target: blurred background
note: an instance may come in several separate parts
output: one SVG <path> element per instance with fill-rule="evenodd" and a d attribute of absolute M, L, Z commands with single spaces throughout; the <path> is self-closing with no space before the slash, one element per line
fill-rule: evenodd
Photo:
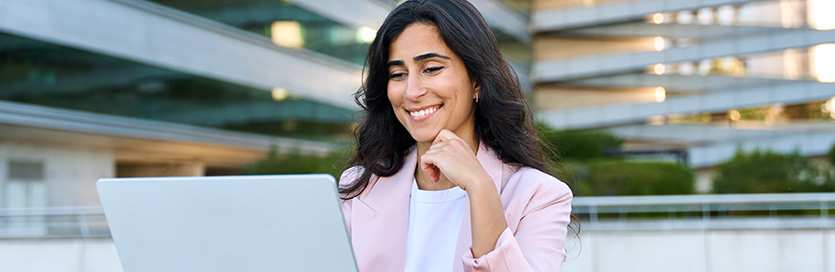
<path fill-rule="evenodd" d="M 471 0 L 487 20 L 517 76 L 538 122 L 541 136 L 556 152 L 553 172 L 575 191 L 574 213 L 580 219 L 581 233 L 569 237 L 564 271 L 835 271 L 835 221 L 828 215 L 835 212 L 835 43 L 835 0 Z M 364 55 L 385 15 L 399 0 L 0 0 L 0 271 L 122 271 L 95 190 L 95 180 L 106 177 L 174 176 L 303 173 L 341 173 L 351 149 L 357 107 L 351 95 L 361 84 Z"/>

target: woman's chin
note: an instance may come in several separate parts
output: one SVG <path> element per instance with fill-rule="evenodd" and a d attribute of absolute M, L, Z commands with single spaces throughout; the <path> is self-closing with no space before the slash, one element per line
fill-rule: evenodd
<path fill-rule="evenodd" d="M 421 132 L 417 132 L 411 133 L 411 135 L 416 142 L 421 143 L 430 143 L 435 140 L 435 139 L 440 131 L 419 131 Z"/>

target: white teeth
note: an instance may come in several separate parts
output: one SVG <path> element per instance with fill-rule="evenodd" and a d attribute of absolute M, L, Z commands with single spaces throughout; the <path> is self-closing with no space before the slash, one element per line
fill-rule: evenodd
<path fill-rule="evenodd" d="M 439 108 L 435 107 L 437 108 L 424 109 L 424 110 L 410 112 L 410 115 L 415 117 L 419 117 L 424 116 L 428 114 L 430 114 L 436 111 Z"/>

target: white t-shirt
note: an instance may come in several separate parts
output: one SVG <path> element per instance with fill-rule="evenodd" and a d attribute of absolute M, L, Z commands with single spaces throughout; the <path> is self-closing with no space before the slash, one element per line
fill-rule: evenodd
<path fill-rule="evenodd" d="M 436 191 L 419 190 L 417 184 L 414 180 L 411 192 L 406 257 L 405 267 L 404 271 L 451 271 L 454 263 L 462 256 L 454 256 L 466 200 L 466 192 L 458 187 Z"/>

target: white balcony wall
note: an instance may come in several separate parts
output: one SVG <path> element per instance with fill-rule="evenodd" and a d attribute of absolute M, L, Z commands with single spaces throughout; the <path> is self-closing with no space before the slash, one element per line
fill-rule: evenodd
<path fill-rule="evenodd" d="M 831 248 L 835 243 L 835 234 L 828 229 L 794 230 L 712 230 L 708 231 L 694 230 L 656 231 L 584 231 L 578 238 L 570 238 L 567 244 L 567 258 L 561 270 L 567 272 L 665 272 L 672 271 L 695 272 L 734 272 L 741 271 L 784 272 L 807 271 L 834 272 L 835 251 Z M 0 271 L 98 272 L 115 272 L 122 271 L 116 251 L 111 239 L 99 239 L 13 240 L 0 241 Z"/>
<path fill-rule="evenodd" d="M 108 150 L 89 148 L 85 148 L 18 141 L 3 140 L 0 144 L 0 201 L 4 197 L 8 188 L 8 167 L 10 161 L 19 161 L 37 163 L 42 163 L 44 172 L 42 181 L 45 186 L 46 206 L 56 207 L 63 206 L 100 206 L 99 200 L 95 186 L 96 181 L 100 178 L 115 177 L 115 168 L 113 154 Z M 19 270 L 4 270 L 8 271 L 21 271 Z"/>

